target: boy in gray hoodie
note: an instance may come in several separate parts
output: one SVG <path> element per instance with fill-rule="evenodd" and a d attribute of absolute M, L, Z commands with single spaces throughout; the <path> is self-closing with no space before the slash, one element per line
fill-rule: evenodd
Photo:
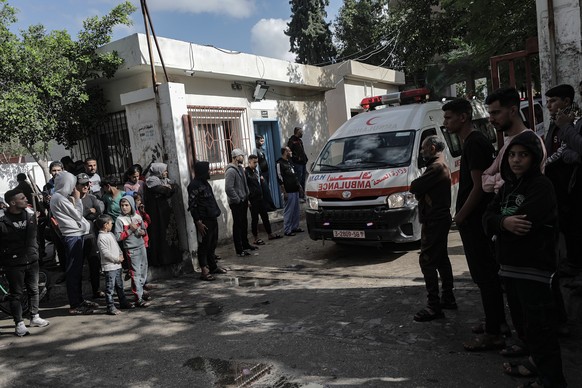
<path fill-rule="evenodd" d="M 124 196 L 120 201 L 120 205 L 121 215 L 116 219 L 115 226 L 115 235 L 117 240 L 122 242 L 124 252 L 129 261 L 132 290 L 136 300 L 136 307 L 147 307 L 150 305 L 143 299 L 144 287 L 147 279 L 148 265 L 147 254 L 144 237 L 147 233 L 147 224 L 135 210 L 135 203 L 133 197 L 129 196 Z"/>
<path fill-rule="evenodd" d="M 83 216 L 83 206 L 80 196 L 80 192 L 76 189 L 77 177 L 63 170 L 55 176 L 55 183 L 54 192 L 51 197 L 50 204 L 51 211 L 58 223 L 58 227 L 62 235 L 62 241 L 65 247 L 66 271 L 66 280 L 67 294 L 70 306 L 69 313 L 74 315 L 83 314 L 91 314 L 98 304 L 85 300 L 82 294 L 82 274 L 84 258 L 83 253 L 83 236 L 90 232 L 90 224 Z"/>

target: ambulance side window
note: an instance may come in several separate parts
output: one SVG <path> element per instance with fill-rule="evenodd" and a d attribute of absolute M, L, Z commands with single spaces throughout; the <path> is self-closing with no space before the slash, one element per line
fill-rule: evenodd
<path fill-rule="evenodd" d="M 445 127 L 441 127 L 441 131 L 444 137 L 447 144 L 447 146 L 450 152 L 452 157 L 457 157 L 461 156 L 462 153 L 461 142 L 457 134 L 453 134 L 448 132 Z"/>
<path fill-rule="evenodd" d="M 425 167 L 426 163 L 422 157 L 421 156 L 421 151 L 422 145 L 425 139 L 430 136 L 435 135 L 436 135 L 436 131 L 434 128 L 430 128 L 423 131 L 420 140 L 418 154 L 418 167 L 419 169 Z"/>

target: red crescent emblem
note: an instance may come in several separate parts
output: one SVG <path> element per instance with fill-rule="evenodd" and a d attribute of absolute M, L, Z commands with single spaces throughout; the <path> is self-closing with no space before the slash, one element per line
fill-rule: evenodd
<path fill-rule="evenodd" d="M 375 125 L 373 124 L 375 123 L 371 122 L 377 118 L 379 117 L 373 117 L 369 119 L 366 123 L 366 125 L 370 125 L 368 126 Z"/>

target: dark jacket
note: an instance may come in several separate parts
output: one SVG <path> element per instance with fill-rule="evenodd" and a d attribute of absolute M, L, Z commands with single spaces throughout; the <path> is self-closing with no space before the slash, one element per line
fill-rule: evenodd
<path fill-rule="evenodd" d="M 436 156 L 427 161 L 427 167 L 424 173 L 419 177 L 411 182 L 410 192 L 413 193 L 418 201 L 419 215 L 419 221 L 422 223 L 450 218 L 451 194 L 451 182 L 450 171 L 444 159 L 442 152 L 438 152 Z"/>
<path fill-rule="evenodd" d="M 297 177 L 294 170 L 293 165 L 290 161 L 282 158 L 277 159 L 277 177 L 279 184 L 284 186 L 285 192 L 289 193 L 296 192 L 300 192 L 300 185 Z"/>
<path fill-rule="evenodd" d="M 195 177 L 189 185 L 188 188 L 188 208 L 193 218 L 194 222 L 205 219 L 214 219 L 221 215 L 221 211 L 214 196 L 212 188 L 208 181 L 209 177 L 209 162 L 199 161 L 194 165 Z"/>
<path fill-rule="evenodd" d="M 269 168 L 265 152 L 262 147 L 261 147 L 257 145 L 256 154 L 258 158 L 258 164 L 261 174 L 267 173 L 269 170 Z"/>
<path fill-rule="evenodd" d="M 249 167 L 245 167 L 245 175 L 247 180 L 247 184 L 249 191 L 249 201 L 253 202 L 255 201 L 259 201 L 263 199 L 262 188 L 260 178 L 258 173 L 256 169 L 252 169 Z"/>
<path fill-rule="evenodd" d="M 541 173 L 540 165 L 543 154 L 541 140 L 533 131 L 526 131 L 513 139 L 503 157 L 500 168 L 501 175 L 505 182 L 493 200 L 488 206 L 483 218 L 484 226 L 488 235 L 496 235 L 497 254 L 501 269 L 500 276 L 527 279 L 549 283 L 556 268 L 557 206 L 556 198 L 551 181 Z M 518 179 L 511 170 L 508 162 L 509 150 L 513 144 L 520 144 L 527 148 L 533 156 L 532 164 L 529 170 Z M 503 219 L 513 215 L 526 215 L 528 220 L 532 222 L 531 230 L 525 236 L 519 236 L 501 228 Z"/>
<path fill-rule="evenodd" d="M 37 224 L 34 216 L 23 210 L 24 217 L 17 215 L 13 215 L 7 212 L 0 218 L 0 265 L 8 267 L 20 266 L 35 262 L 39 259 L 37 239 Z M 22 222 L 16 221 L 22 217 Z"/>
<path fill-rule="evenodd" d="M 294 164 L 299 164 L 303 165 L 307 164 L 308 160 L 307 156 L 305 152 L 303 143 L 301 138 L 293 134 L 288 141 L 288 146 L 292 152 L 291 158 Z"/>

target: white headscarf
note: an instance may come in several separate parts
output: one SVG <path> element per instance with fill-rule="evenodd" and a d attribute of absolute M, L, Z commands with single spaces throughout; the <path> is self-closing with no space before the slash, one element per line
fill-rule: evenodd
<path fill-rule="evenodd" d="M 162 178 L 163 172 L 167 171 L 167 164 L 163 163 L 151 163 L 146 179 L 146 184 L 148 188 L 152 188 L 161 185 L 169 185 L 173 182 L 168 178 Z"/>

